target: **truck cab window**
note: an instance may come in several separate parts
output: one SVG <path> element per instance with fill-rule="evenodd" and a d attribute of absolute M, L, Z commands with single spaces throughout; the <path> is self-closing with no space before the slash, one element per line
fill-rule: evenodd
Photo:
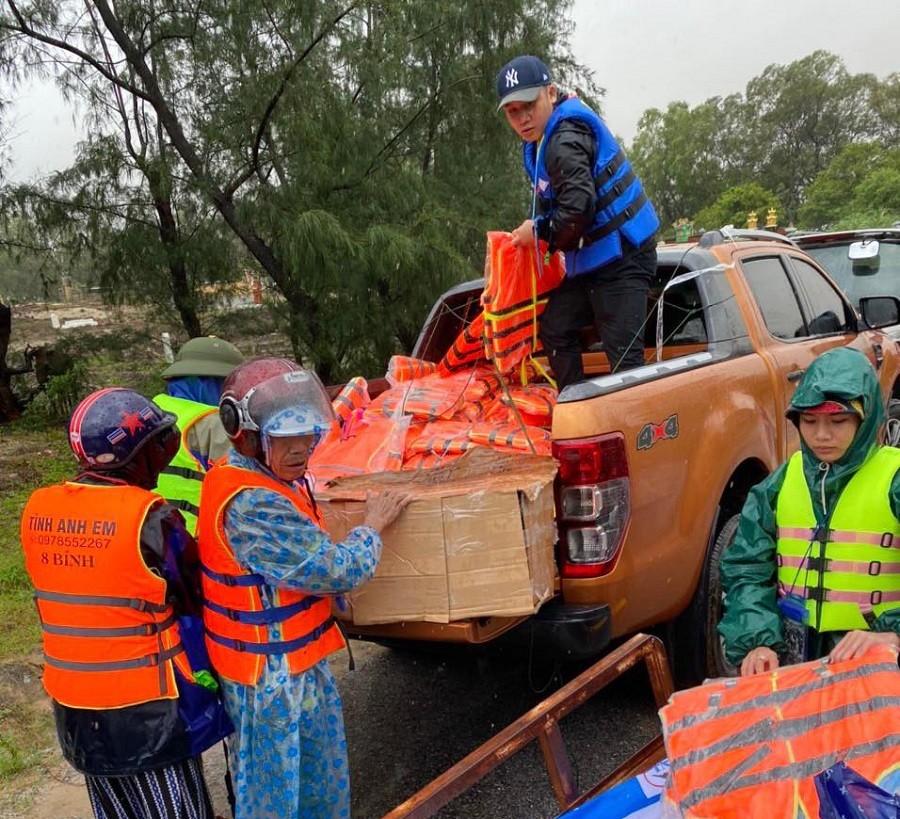
<path fill-rule="evenodd" d="M 779 256 L 770 257 L 743 260 L 741 264 L 746 278 L 762 314 L 767 329 L 774 337 L 782 339 L 794 339 L 808 335 L 796 293 Z"/>
<path fill-rule="evenodd" d="M 791 263 L 793 267 L 798 289 L 804 298 L 808 313 L 807 317 L 810 335 L 824 335 L 832 333 L 847 332 L 854 328 L 855 322 L 849 312 L 847 304 L 838 292 L 815 267 L 800 259 L 791 256 Z"/>

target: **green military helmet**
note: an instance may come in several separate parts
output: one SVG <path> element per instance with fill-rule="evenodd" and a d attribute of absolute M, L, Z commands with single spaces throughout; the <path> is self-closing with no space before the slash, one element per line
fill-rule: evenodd
<path fill-rule="evenodd" d="M 227 377 L 237 365 L 243 362 L 244 358 L 240 351 L 232 344 L 214 336 L 192 338 L 179 349 L 173 362 L 162 374 L 165 379 L 188 376 Z"/>

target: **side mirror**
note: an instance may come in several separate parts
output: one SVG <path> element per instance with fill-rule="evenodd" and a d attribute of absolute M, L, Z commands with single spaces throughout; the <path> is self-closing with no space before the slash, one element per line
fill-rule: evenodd
<path fill-rule="evenodd" d="M 866 325 L 871 329 L 878 329 L 893 325 L 900 324 L 900 298 L 893 296 L 875 296 L 860 298 L 860 311 Z"/>

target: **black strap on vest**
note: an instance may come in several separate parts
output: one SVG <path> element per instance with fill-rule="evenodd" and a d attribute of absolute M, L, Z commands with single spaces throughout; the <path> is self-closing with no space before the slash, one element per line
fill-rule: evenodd
<path fill-rule="evenodd" d="M 610 220 L 593 231 L 585 234 L 579 243 L 579 249 L 585 248 L 616 231 L 624 224 L 636 216 L 641 209 L 648 201 L 646 194 L 642 191 L 640 195 L 622 211 Z"/>
<path fill-rule="evenodd" d="M 162 470 L 162 474 L 180 477 L 203 482 L 206 473 L 191 468 L 168 465 Z"/>
<path fill-rule="evenodd" d="M 623 165 L 627 162 L 627 158 L 623 150 L 620 149 L 600 171 L 595 178 L 596 188 L 600 188 L 616 175 Z"/>
<path fill-rule="evenodd" d="M 607 192 L 599 194 L 595 205 L 596 211 L 598 212 L 611 206 L 628 188 L 637 178 L 633 170 L 629 169 L 621 178 L 617 180 Z"/>
<path fill-rule="evenodd" d="M 190 513 L 196 517 L 199 517 L 199 509 L 197 505 L 189 501 L 182 499 L 166 499 L 166 502 L 171 506 L 181 511 Z"/>

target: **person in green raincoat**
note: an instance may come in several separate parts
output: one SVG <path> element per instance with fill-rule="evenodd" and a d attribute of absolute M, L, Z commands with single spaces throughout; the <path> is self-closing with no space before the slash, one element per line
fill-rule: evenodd
<path fill-rule="evenodd" d="M 885 414 L 875 371 L 861 352 L 841 347 L 820 355 L 803 374 L 786 415 L 800 430 L 801 449 L 748 494 L 734 541 L 722 556 L 721 575 L 726 607 L 719 629 L 728 661 L 739 666 L 743 677 L 783 665 L 828 656 L 833 662 L 861 656 L 876 642 L 900 646 L 900 449 L 879 444 L 879 437 Z"/>

